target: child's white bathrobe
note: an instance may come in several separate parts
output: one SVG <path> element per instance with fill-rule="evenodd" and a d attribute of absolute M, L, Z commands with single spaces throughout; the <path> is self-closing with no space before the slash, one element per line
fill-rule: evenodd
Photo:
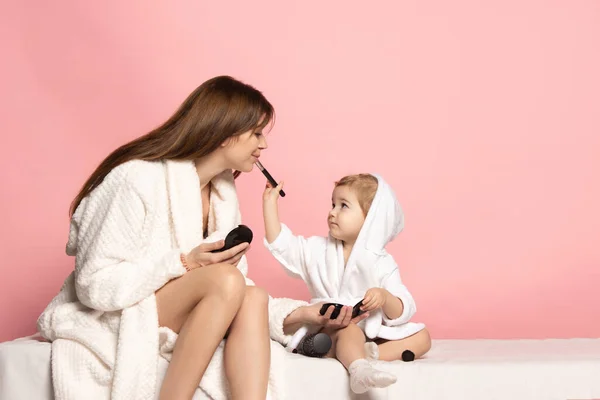
<path fill-rule="evenodd" d="M 370 339 L 381 338 L 391 340 L 401 339 L 412 335 L 425 328 L 424 324 L 410 321 L 416 311 L 416 304 L 411 294 L 402 282 L 398 268 L 392 256 L 386 252 L 385 246 L 399 234 L 404 225 L 404 216 L 400 205 L 392 189 L 379 175 L 373 174 L 378 180 L 378 188 L 369 211 L 345 267 L 342 241 L 330 237 L 310 237 L 294 236 L 286 224 L 281 224 L 281 232 L 271 244 L 264 240 L 265 245 L 273 255 L 291 275 L 302 278 L 306 282 L 311 295 L 311 303 L 322 302 L 333 302 L 353 306 L 363 298 L 367 290 L 373 287 L 385 288 L 403 302 L 404 310 L 401 316 L 395 319 L 390 319 L 380 310 L 371 312 L 368 318 L 358 324 Z M 303 336 L 314 327 L 305 326 L 296 332 L 289 344 L 290 349 L 294 349 Z"/>
<path fill-rule="evenodd" d="M 47 339 L 52 341 L 52 376 L 56 400 L 87 399 L 150 400 L 158 397 L 161 380 L 158 367 L 167 363 L 159 358 L 170 359 L 177 336 L 171 329 L 159 326 L 155 292 L 170 280 L 187 273 L 180 260 L 180 253 L 189 251 L 200 243 L 220 240 L 241 222 L 236 191 L 231 171 L 226 171 L 213 179 L 209 217 L 209 236 L 204 240 L 202 229 L 202 203 L 198 177 L 193 161 L 146 162 L 137 160 L 125 163 L 113 169 L 96 189 L 81 202 L 72 219 L 66 253 L 75 257 L 75 271 L 68 276 L 61 290 L 38 319 L 38 331 Z M 223 342 L 220 343 L 193 398 L 227 399 L 228 391 L 223 371 Z M 303 304 L 289 299 L 269 299 L 271 336 L 285 345 L 290 339 L 283 334 L 283 320 L 294 309 Z M 272 399 L 282 398 L 284 348 L 272 341 L 269 393 Z M 244 256 L 237 267 L 246 276 L 247 262 Z"/>

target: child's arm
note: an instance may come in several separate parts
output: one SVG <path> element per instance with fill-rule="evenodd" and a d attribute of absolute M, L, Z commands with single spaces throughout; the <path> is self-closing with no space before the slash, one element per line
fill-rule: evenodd
<path fill-rule="evenodd" d="M 401 299 L 394 295 L 384 287 L 373 287 L 366 291 L 363 300 L 363 305 L 361 306 L 361 310 L 366 311 L 370 311 L 382 308 L 385 315 L 391 319 L 399 318 L 403 313 L 404 309 L 404 305 Z"/>
<path fill-rule="evenodd" d="M 281 226 L 278 214 L 278 205 L 279 191 L 283 186 L 283 182 L 280 182 L 278 186 L 274 189 L 268 181 L 263 196 L 263 211 L 265 231 L 265 236 L 268 243 L 272 243 L 278 236 L 281 230 Z"/>
<path fill-rule="evenodd" d="M 416 312 L 416 304 L 411 294 L 406 286 L 402 283 L 400 273 L 397 267 L 384 279 L 383 286 L 386 292 L 386 302 L 382 309 L 384 312 L 384 324 L 390 326 L 395 326 L 403 324 L 409 321 Z"/>
<path fill-rule="evenodd" d="M 392 326 L 400 325 L 409 321 L 416 312 L 416 304 L 411 294 L 401 280 L 400 274 L 396 264 L 391 257 L 384 261 L 385 265 L 380 265 L 379 267 L 389 271 L 382 281 L 381 287 L 371 288 L 366 292 L 361 309 L 365 311 L 370 311 L 381 307 L 384 315 L 384 321 L 385 325 Z"/>
<path fill-rule="evenodd" d="M 310 260 L 311 249 L 317 244 L 318 238 L 307 238 L 293 235 L 289 228 L 280 222 L 278 214 L 278 205 L 279 191 L 283 186 L 282 182 L 274 189 L 268 182 L 263 195 L 263 213 L 265 229 L 265 245 L 270 252 L 291 275 L 295 277 L 299 277 L 305 280 L 309 274 L 308 267 Z"/>
<path fill-rule="evenodd" d="M 386 289 L 384 289 L 385 302 L 382 308 L 383 312 L 384 312 L 385 316 L 391 320 L 398 318 L 403 314 L 404 310 L 404 305 L 402 301 L 399 297 L 394 296 L 391 292 Z"/>

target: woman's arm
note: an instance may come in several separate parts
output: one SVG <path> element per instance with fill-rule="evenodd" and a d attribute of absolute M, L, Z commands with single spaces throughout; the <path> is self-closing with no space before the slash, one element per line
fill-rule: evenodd
<path fill-rule="evenodd" d="M 143 241 L 143 226 L 149 208 L 126 175 L 127 171 L 119 170 L 105 178 L 107 185 L 101 185 L 85 202 L 80 205 L 81 209 L 76 214 L 72 229 L 76 231 L 77 249 L 76 253 L 75 284 L 77 296 L 82 303 L 90 308 L 102 311 L 111 311 L 124 309 L 148 297 L 170 280 L 183 275 L 186 271 L 180 259 L 180 250 L 174 250 L 152 257 L 144 253 L 147 250 Z"/>
<path fill-rule="evenodd" d="M 299 322 L 304 319 L 303 314 L 300 310 L 309 304 L 305 301 L 286 298 L 277 298 L 269 297 L 269 325 L 270 335 L 272 339 L 280 343 L 284 346 L 288 344 L 295 330 L 291 329 L 293 324 Z M 295 315 L 288 319 L 293 313 Z"/>
<path fill-rule="evenodd" d="M 369 313 L 365 313 L 353 319 L 351 318 L 352 310 L 351 306 L 343 307 L 339 315 L 336 319 L 329 319 L 335 307 L 329 307 L 326 313 L 322 317 L 319 312 L 324 303 L 317 303 L 309 305 L 307 302 L 283 298 L 276 299 L 271 297 L 269 307 L 271 337 L 284 345 L 288 344 L 293 334 L 302 326 L 307 324 L 320 326 L 331 329 L 338 329 L 346 327 L 351 323 L 358 323 L 362 320 L 368 317 Z"/>
<path fill-rule="evenodd" d="M 310 306 L 301 306 L 292 311 L 285 319 L 283 322 L 283 332 L 287 335 L 292 335 L 303 325 L 315 322 L 311 320 L 309 314 Z"/>

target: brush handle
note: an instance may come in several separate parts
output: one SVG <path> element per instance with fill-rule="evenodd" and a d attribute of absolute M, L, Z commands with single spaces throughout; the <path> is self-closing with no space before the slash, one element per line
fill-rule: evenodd
<path fill-rule="evenodd" d="M 261 171 L 265 176 L 274 188 L 278 185 L 276 181 L 275 180 L 265 168 L 264 168 L 261 163 L 260 165 L 258 165 Z M 285 192 L 282 190 L 279 191 L 281 197 L 285 197 Z"/>

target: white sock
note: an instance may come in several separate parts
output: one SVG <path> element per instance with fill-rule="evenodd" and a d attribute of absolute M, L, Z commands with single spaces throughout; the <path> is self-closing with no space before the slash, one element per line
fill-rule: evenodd
<path fill-rule="evenodd" d="M 366 357 L 367 360 L 376 360 L 379 358 L 379 354 L 378 345 L 374 342 L 365 342 L 364 349 L 365 349 Z"/>
<path fill-rule="evenodd" d="M 396 382 L 397 380 L 396 376 L 387 372 L 376 369 L 365 359 L 358 359 L 351 363 L 348 369 L 350 376 L 350 384 L 352 392 L 359 394 L 363 393 L 372 388 L 384 388 Z"/>

